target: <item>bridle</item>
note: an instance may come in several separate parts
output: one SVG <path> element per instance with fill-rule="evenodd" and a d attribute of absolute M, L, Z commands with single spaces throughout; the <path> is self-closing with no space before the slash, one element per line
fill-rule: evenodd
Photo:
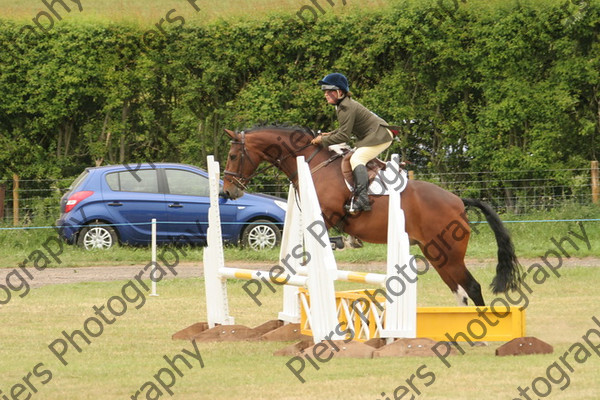
<path fill-rule="evenodd" d="M 246 191 L 248 182 L 254 177 L 275 166 L 280 169 L 283 162 L 290 157 L 294 157 L 301 151 L 313 145 L 310 141 L 305 145 L 289 153 L 283 157 L 275 159 L 271 164 L 259 169 L 257 164 L 252 159 L 248 153 L 246 146 L 245 133 L 243 130 L 239 135 L 240 140 L 231 140 L 232 145 L 240 145 L 242 150 L 237 172 L 224 170 L 224 180 L 227 180 L 243 191 Z M 242 174 L 244 163 L 247 158 L 254 168 L 254 172 L 250 176 L 246 177 Z M 306 161 L 308 164 L 313 159 L 322 148 L 321 146 L 317 146 L 314 152 L 310 155 Z M 293 180 L 297 173 L 288 179 Z"/>
<path fill-rule="evenodd" d="M 247 186 L 246 185 L 254 175 L 256 175 L 256 169 L 258 166 L 252 159 L 248 154 L 246 149 L 245 142 L 245 133 L 243 130 L 240 134 L 241 140 L 232 140 L 230 145 L 241 145 L 242 150 L 241 153 L 241 158 L 238 165 L 238 172 L 224 171 L 224 180 L 228 180 L 241 190 L 246 191 Z M 245 158 L 247 158 L 254 167 L 255 171 L 250 177 L 244 177 L 242 174 Z"/>

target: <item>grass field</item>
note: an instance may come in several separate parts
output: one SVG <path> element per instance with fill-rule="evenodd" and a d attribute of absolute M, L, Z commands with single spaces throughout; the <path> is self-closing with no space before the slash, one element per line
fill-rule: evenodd
<path fill-rule="evenodd" d="M 380 399 L 384 391 L 391 400 L 393 391 L 425 364 L 423 371 L 434 373 L 435 381 L 425 388 L 424 380 L 413 380 L 425 399 L 496 399 L 519 398 L 517 386 L 528 387 L 536 377 L 546 376 L 548 367 L 558 361 L 569 381 L 556 369 L 550 371 L 552 399 L 597 399 L 600 393 L 597 371 L 600 367 L 600 357 L 589 348 L 587 357 L 581 352 L 577 363 L 572 355 L 563 356 L 594 325 L 591 316 L 600 317 L 600 295 L 594 286 L 600 279 L 600 268 L 575 267 L 564 270 L 561 278 L 551 277 L 542 285 L 535 286 L 527 311 L 527 334 L 536 336 L 554 345 L 555 354 L 547 355 L 499 358 L 494 356 L 494 349 L 501 343 L 492 343 L 487 347 L 466 348 L 466 355 L 450 357 L 451 367 L 447 369 L 438 358 L 338 359 L 323 363 L 318 371 L 307 365 L 304 385 L 297 381 L 285 365 L 289 358 L 271 356 L 287 343 L 256 342 L 197 344 L 205 367 L 194 361 L 191 370 L 179 361 L 183 377 L 177 376 L 173 389 L 175 399 Z M 5 394 L 26 379 L 39 391 L 30 398 L 49 400 L 128 399 L 148 381 L 156 382 L 154 376 L 167 365 L 162 356 L 173 357 L 184 349 L 194 352 L 191 342 L 171 341 L 171 334 L 205 318 L 203 285 L 201 279 L 176 279 L 160 282 L 160 296 L 143 300 L 129 293 L 129 308 L 111 324 L 104 324 L 103 332 L 88 345 L 80 338 L 81 354 L 70 344 L 64 357 L 68 365 L 63 365 L 49 349 L 50 343 L 77 329 L 83 329 L 84 322 L 95 314 L 92 306 L 103 307 L 111 297 L 120 295 L 125 282 L 55 285 L 34 289 L 25 299 L 17 299 L 1 308 L 0 390 Z M 247 298 L 238 281 L 229 283 L 230 308 L 238 323 L 254 326 L 271 318 L 280 310 L 281 293 L 264 295 L 264 306 L 259 307 Z M 454 305 L 454 300 L 435 272 L 421 276 L 419 283 L 419 305 Z M 472 271 L 482 281 L 490 282 L 492 271 L 489 267 Z M 570 372 L 558 358 L 562 356 L 574 368 Z M 340 284 L 339 289 L 355 288 L 353 284 Z M 592 340 L 599 346 L 600 337 L 591 335 Z M 538 390 L 548 390 L 538 382 Z M 30 389 L 23 389 L 22 399 Z M 486 291 L 488 302 L 493 296 Z M 96 331 L 96 325 L 90 324 L 91 330 Z M 155 394 L 147 398 L 163 398 Z"/>
<path fill-rule="evenodd" d="M 147 0 L 121 0 L 81 1 L 83 11 L 79 11 L 76 3 L 71 0 L 64 0 L 66 5 L 72 10 L 70 14 L 59 5 L 55 8 L 68 19 L 96 20 L 103 21 L 130 21 L 143 24 L 152 24 L 157 22 L 162 18 L 172 9 L 178 10 L 174 15 L 183 16 L 186 22 L 204 23 L 218 19 L 261 18 L 273 13 L 281 13 L 290 14 L 295 13 L 306 4 L 311 5 L 311 1 L 297 0 L 223 0 L 218 2 L 206 0 Z M 41 10 L 47 9 L 40 0 L 22 0 L 16 1 L 0 0 L 0 8 L 2 12 L 2 16 L 17 20 L 30 20 Z M 384 0 L 362 0 L 358 2 L 345 0 L 346 5 L 340 0 L 335 1 L 340 5 L 332 6 L 325 0 L 320 0 L 321 6 L 325 11 L 342 12 L 346 10 L 371 9 L 384 6 L 391 2 Z M 197 11 L 190 3 L 194 4 L 201 10 Z"/>
<path fill-rule="evenodd" d="M 348 0 L 223 0 L 218 2 L 207 0 L 103 0 L 92 1 L 80 0 L 83 11 L 79 11 L 76 0 L 63 0 L 71 10 L 69 14 L 59 4 L 55 8 L 65 20 L 109 22 L 126 21 L 146 25 L 155 24 L 173 8 L 177 11 L 173 16 L 181 16 L 188 22 L 203 24 L 219 19 L 233 20 L 266 18 L 273 13 L 292 15 L 300 11 L 303 6 L 312 6 L 316 3 L 324 12 L 343 13 L 353 11 L 367 11 L 381 10 L 388 6 L 409 7 L 414 4 L 425 4 L 431 7 L 438 7 L 436 0 L 362 0 L 358 1 Z M 1 17 L 24 22 L 31 21 L 39 11 L 47 9 L 40 0 L 0 0 Z M 444 0 L 445 9 L 453 9 L 455 2 L 462 7 L 471 7 L 484 10 L 490 7 L 513 7 L 517 2 L 500 0 L 480 0 L 456 2 L 452 0 Z M 545 6 L 565 3 L 570 0 L 524 0 L 517 3 L 521 4 L 539 4 Z M 311 21 L 310 11 L 304 10 L 305 17 Z M 196 5 L 201 11 L 197 11 L 190 3 Z"/>

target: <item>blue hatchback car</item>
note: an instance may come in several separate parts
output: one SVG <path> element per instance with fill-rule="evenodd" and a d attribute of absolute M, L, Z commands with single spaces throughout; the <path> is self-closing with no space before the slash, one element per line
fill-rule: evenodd
<path fill-rule="evenodd" d="M 61 215 L 56 223 L 63 238 L 70 244 L 77 244 L 87 249 L 100 248 L 107 249 L 118 243 L 137 245 L 149 244 L 151 240 L 151 219 L 156 218 L 157 243 L 175 242 L 205 244 L 208 217 L 209 199 L 208 174 L 203 170 L 190 165 L 170 163 L 159 164 L 117 165 L 87 168 L 72 184 L 61 200 Z M 222 234 L 225 241 L 240 244 L 256 250 L 271 248 L 279 244 L 287 206 L 286 201 L 273 196 L 258 194 L 246 194 L 237 200 L 219 199 L 222 225 Z"/>

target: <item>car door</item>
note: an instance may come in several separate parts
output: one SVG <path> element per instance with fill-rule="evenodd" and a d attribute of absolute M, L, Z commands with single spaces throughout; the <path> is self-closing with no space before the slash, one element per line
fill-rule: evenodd
<path fill-rule="evenodd" d="M 134 244 L 151 243 L 151 221 L 154 217 L 157 221 L 157 241 L 168 241 L 168 216 L 165 201 L 165 195 L 159 189 L 158 170 L 154 168 L 136 170 L 134 174 L 129 170 L 111 172 L 107 172 L 105 176 L 105 182 L 107 189 L 103 191 L 103 196 L 106 207 L 114 220 L 119 224 L 116 228 L 119 232 L 122 241 Z"/>
<path fill-rule="evenodd" d="M 210 203 L 209 194 L 209 179 L 199 170 L 172 168 L 164 168 L 164 174 L 167 184 L 167 190 L 165 197 L 170 224 L 169 228 L 172 238 L 179 241 L 188 241 L 205 243 L 208 218 L 208 211 Z M 219 198 L 223 240 L 232 240 L 237 239 L 236 235 L 240 228 L 240 224 L 235 224 L 237 208 L 232 202 Z"/>

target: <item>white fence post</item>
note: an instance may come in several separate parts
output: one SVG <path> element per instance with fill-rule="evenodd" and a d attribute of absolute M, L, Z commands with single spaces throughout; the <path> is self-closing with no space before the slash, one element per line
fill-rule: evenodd
<path fill-rule="evenodd" d="M 219 269 L 224 267 L 224 258 L 219 207 L 219 180 L 220 176 L 219 163 L 215 161 L 213 156 L 208 156 L 208 169 L 210 192 L 210 200 L 209 215 L 207 233 L 207 247 L 204 248 L 203 257 L 205 286 L 208 324 L 211 329 L 217 324 L 230 325 L 234 324 L 234 318 L 229 313 L 227 295 L 226 279 L 220 278 Z"/>
<path fill-rule="evenodd" d="M 158 296 L 157 291 L 156 273 L 157 267 L 157 262 L 156 258 L 157 250 L 156 236 L 157 234 L 156 230 L 157 228 L 156 224 L 157 222 L 155 218 L 153 218 L 151 224 L 151 233 L 152 231 L 151 238 L 151 248 L 152 246 L 151 255 L 152 268 L 150 274 L 152 291 L 150 296 Z"/>

